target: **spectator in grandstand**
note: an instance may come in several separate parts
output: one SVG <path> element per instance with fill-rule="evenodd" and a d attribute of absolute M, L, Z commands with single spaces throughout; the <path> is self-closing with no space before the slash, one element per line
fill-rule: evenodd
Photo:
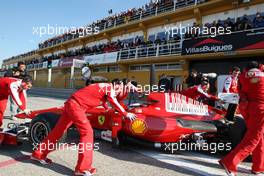
<path fill-rule="evenodd" d="M 235 31 L 235 25 L 231 18 L 227 18 L 224 22 L 224 26 L 225 30 L 227 30 L 227 27 L 231 27 L 231 31 Z M 224 31 L 226 32 L 228 31 Z"/>
<path fill-rule="evenodd" d="M 252 23 L 249 19 L 247 15 L 245 14 L 242 19 L 241 22 L 241 26 L 242 24 L 241 30 L 247 30 L 252 28 L 252 24 L 251 26 Z"/>
<path fill-rule="evenodd" d="M 235 23 L 235 31 L 240 31 L 244 28 L 242 28 L 242 23 L 241 18 L 237 18 L 237 19 Z"/>
<path fill-rule="evenodd" d="M 155 41 L 153 42 L 157 45 L 160 45 L 162 41 L 161 40 L 159 36 L 157 36 Z"/>
<path fill-rule="evenodd" d="M 256 15 L 256 16 L 253 21 L 254 26 L 255 28 L 259 28 L 264 27 L 264 16 L 260 14 L 262 13 L 258 12 Z"/>

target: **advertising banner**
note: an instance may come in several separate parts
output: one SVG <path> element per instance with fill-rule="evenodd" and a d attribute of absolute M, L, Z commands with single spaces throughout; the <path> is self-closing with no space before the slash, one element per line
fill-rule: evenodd
<path fill-rule="evenodd" d="M 56 59 L 58 60 L 52 60 L 52 68 L 60 66 L 59 65 L 60 59 Z"/>
<path fill-rule="evenodd" d="M 43 62 L 42 68 L 47 68 L 48 64 L 48 61 L 44 61 L 46 62 Z"/>
<path fill-rule="evenodd" d="M 67 57 L 60 59 L 58 66 L 61 67 L 69 67 L 73 66 L 73 60 L 75 59 L 79 60 L 83 60 L 83 57 L 81 56 L 77 56 L 75 57 Z"/>
<path fill-rule="evenodd" d="M 251 50 L 260 49 L 264 49 L 264 36 L 262 32 L 257 33 L 239 32 L 240 33 L 235 33 L 227 35 L 220 35 L 213 38 L 211 37 L 206 37 L 194 39 L 188 39 L 184 41 L 183 40 L 182 55 L 202 54 L 207 53 L 216 53 L 220 52 L 231 53 L 236 51 Z"/>
<path fill-rule="evenodd" d="M 117 61 L 117 58 L 118 52 L 110 52 L 112 53 L 107 53 L 95 55 L 86 56 L 85 55 L 84 60 L 90 64 L 98 64 L 113 63 Z"/>

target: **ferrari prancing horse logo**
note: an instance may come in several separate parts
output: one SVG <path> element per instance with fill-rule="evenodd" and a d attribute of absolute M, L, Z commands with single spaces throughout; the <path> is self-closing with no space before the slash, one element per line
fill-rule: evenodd
<path fill-rule="evenodd" d="M 98 121 L 100 125 L 103 125 L 105 122 L 105 116 L 101 115 L 98 116 Z"/>

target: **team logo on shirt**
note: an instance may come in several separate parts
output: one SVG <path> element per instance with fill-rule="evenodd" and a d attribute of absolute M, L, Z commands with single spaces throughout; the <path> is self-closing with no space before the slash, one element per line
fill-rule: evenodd
<path fill-rule="evenodd" d="M 98 122 L 101 126 L 102 125 L 105 123 L 105 116 L 101 115 L 99 116 L 98 117 Z"/>
<path fill-rule="evenodd" d="M 250 81 L 252 83 L 258 83 L 259 82 L 259 78 L 251 78 Z"/>

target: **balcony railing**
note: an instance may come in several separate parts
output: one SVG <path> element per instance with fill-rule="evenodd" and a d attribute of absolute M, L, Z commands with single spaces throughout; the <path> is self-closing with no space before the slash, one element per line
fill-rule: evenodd
<path fill-rule="evenodd" d="M 175 41 L 177 42 L 160 45 L 158 44 L 159 45 L 142 46 L 134 48 L 124 49 L 118 52 L 118 59 L 119 61 L 123 60 L 132 59 L 142 58 L 149 57 L 156 57 L 168 55 L 180 55 L 181 53 L 181 41 Z"/>

